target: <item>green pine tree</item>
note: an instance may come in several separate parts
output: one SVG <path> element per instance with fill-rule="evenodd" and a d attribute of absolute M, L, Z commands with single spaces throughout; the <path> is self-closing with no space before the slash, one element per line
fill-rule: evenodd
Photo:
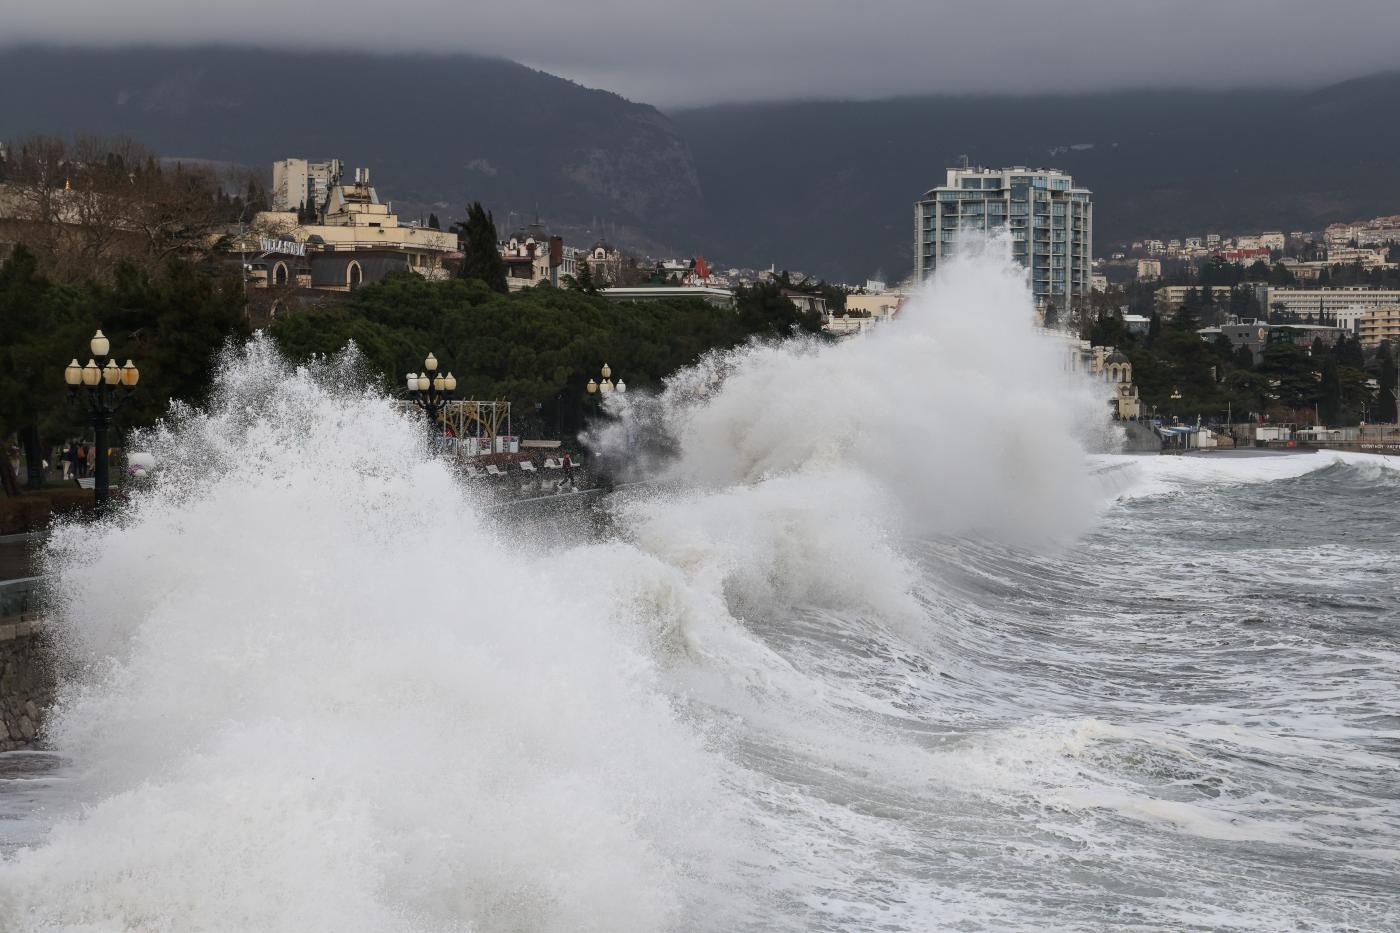
<path fill-rule="evenodd" d="M 478 201 L 469 206 L 467 219 L 459 226 L 463 244 L 463 259 L 459 272 L 459 278 L 480 280 L 493 290 L 502 293 L 508 292 L 505 264 L 499 251 L 496 228 L 493 217 Z"/>

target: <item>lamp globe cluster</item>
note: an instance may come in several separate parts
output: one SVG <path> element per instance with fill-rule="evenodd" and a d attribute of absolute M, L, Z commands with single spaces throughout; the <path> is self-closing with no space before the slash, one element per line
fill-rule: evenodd
<path fill-rule="evenodd" d="M 600 369 L 601 382 L 590 379 L 586 386 L 587 392 L 591 395 L 598 393 L 607 394 L 615 390 L 620 393 L 624 393 L 628 390 L 625 383 L 620 377 L 615 383 L 611 380 L 612 368 L 605 362 Z"/>
<path fill-rule="evenodd" d="M 94 498 L 99 511 L 104 509 L 109 497 L 108 431 L 114 413 L 123 401 L 131 395 L 139 382 L 140 372 L 132 359 L 128 358 L 124 364 L 119 364 L 115 356 L 110 355 L 111 343 L 99 328 L 90 340 L 91 357 L 86 365 L 80 364 L 78 358 L 73 358 L 63 371 L 71 400 L 83 399 L 88 420 L 94 431 L 96 463 L 93 482 Z M 100 365 L 98 359 L 106 359 Z"/>

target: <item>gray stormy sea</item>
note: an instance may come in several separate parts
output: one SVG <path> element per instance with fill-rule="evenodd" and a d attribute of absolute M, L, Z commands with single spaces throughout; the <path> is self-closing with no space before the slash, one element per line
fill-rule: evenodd
<path fill-rule="evenodd" d="M 1103 454 L 1102 398 L 1062 373 L 1063 348 L 1028 327 L 1023 276 L 993 248 L 948 267 L 902 320 L 858 342 L 749 348 L 711 359 L 613 413 L 629 430 L 664 424 L 679 452 L 664 490 L 619 499 L 609 533 L 560 523 L 545 538 L 520 534 L 417 447 L 422 432 L 372 393 L 346 390 L 350 361 L 293 371 L 261 338 L 225 362 L 211 410 L 181 413 L 149 440 L 162 475 L 117 521 L 58 532 L 50 548 L 54 631 L 69 667 L 45 751 L 0 755 L 0 930 L 684 931 L 1400 930 L 1400 520 L 1397 464 L 1359 455 L 1131 457 Z M 980 412 L 976 420 L 931 416 L 911 430 L 908 412 Z"/>

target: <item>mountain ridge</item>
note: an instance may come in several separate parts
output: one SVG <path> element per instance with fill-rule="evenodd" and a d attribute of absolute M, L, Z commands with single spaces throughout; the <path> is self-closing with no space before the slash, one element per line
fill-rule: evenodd
<path fill-rule="evenodd" d="M 406 216 L 434 211 L 446 222 L 457 217 L 468 200 L 482 200 L 505 227 L 540 216 L 582 246 L 604 233 L 634 249 L 706 255 L 724 265 L 780 266 L 853 282 L 877 273 L 894 279 L 912 267 L 912 203 L 964 155 L 977 163 L 1054 165 L 1095 192 L 1095 252 L 1131 238 L 1271 228 L 1308 229 L 1333 221 L 1400 212 L 1400 177 L 1391 154 L 1400 150 L 1400 129 L 1384 118 L 1400 97 L 1400 71 L 1377 73 L 1311 90 L 1137 90 L 1031 96 L 925 94 L 870 100 L 737 103 L 663 110 L 504 59 L 483 56 L 279 50 L 236 46 L 87 48 L 20 45 L 0 49 L 0 130 L 12 139 L 33 133 L 129 135 L 164 155 L 238 162 L 266 172 L 270 161 L 291 156 L 336 157 L 372 168 L 377 186 Z"/>
<path fill-rule="evenodd" d="M 537 205 L 571 223 L 601 216 L 623 226 L 682 224 L 699 211 L 700 191 L 686 145 L 657 109 L 502 59 L 467 55 L 404 56 L 385 53 L 269 50 L 225 45 L 99 49 L 26 45 L 0 50 L 0 88 L 25 88 L 25 93 L 0 95 L 0 124 L 11 138 L 35 133 L 128 135 L 163 155 L 235 162 L 267 172 L 270 161 L 291 156 L 334 157 L 371 168 L 384 196 L 404 205 L 454 218 L 468 200 L 483 200 L 505 221 L 508 214 L 532 215 Z"/>

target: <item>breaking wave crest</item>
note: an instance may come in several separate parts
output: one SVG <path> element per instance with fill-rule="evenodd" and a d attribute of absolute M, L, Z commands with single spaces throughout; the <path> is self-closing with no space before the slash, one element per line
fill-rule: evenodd
<path fill-rule="evenodd" d="M 526 534 L 421 448 L 421 428 L 361 386 L 354 357 L 292 368 L 261 337 L 225 359 L 210 409 L 178 412 L 149 438 L 164 468 L 122 513 L 96 526 L 62 528 L 51 545 L 54 620 L 68 677 L 48 737 L 67 760 L 80 809 L 59 814 L 45 840 L 0 864 L 0 903 L 19 930 L 538 930 L 1159 929 L 1269 929 L 1393 918 L 1381 895 L 1400 831 L 1385 748 L 1359 740 L 1394 716 L 1395 647 L 1367 626 L 1394 591 L 1383 537 L 1303 541 L 1300 553 L 1245 547 L 1264 533 L 1243 527 L 1224 545 L 1214 523 L 1260 475 L 1274 485 L 1325 480 L 1326 467 L 1114 457 L 1102 399 L 1062 370 L 1064 345 L 1032 328 L 1030 297 L 1002 242 L 951 261 L 898 319 L 855 341 L 751 346 L 705 358 L 652 397 L 618 396 L 594 444 L 616 462 L 637 460 L 636 436 L 655 439 L 654 488 L 615 495 L 604 532 L 587 520 Z M 1289 611 L 1320 634 L 1273 625 L 1242 568 L 1279 572 L 1329 560 L 1345 582 L 1299 592 Z M 1400 490 L 1366 458 L 1341 458 L 1349 479 L 1394 497 Z M 1295 716 L 1299 702 L 1330 690 L 1345 700 Z M 1320 626 L 1334 616 L 1355 627 L 1337 635 Z"/>

